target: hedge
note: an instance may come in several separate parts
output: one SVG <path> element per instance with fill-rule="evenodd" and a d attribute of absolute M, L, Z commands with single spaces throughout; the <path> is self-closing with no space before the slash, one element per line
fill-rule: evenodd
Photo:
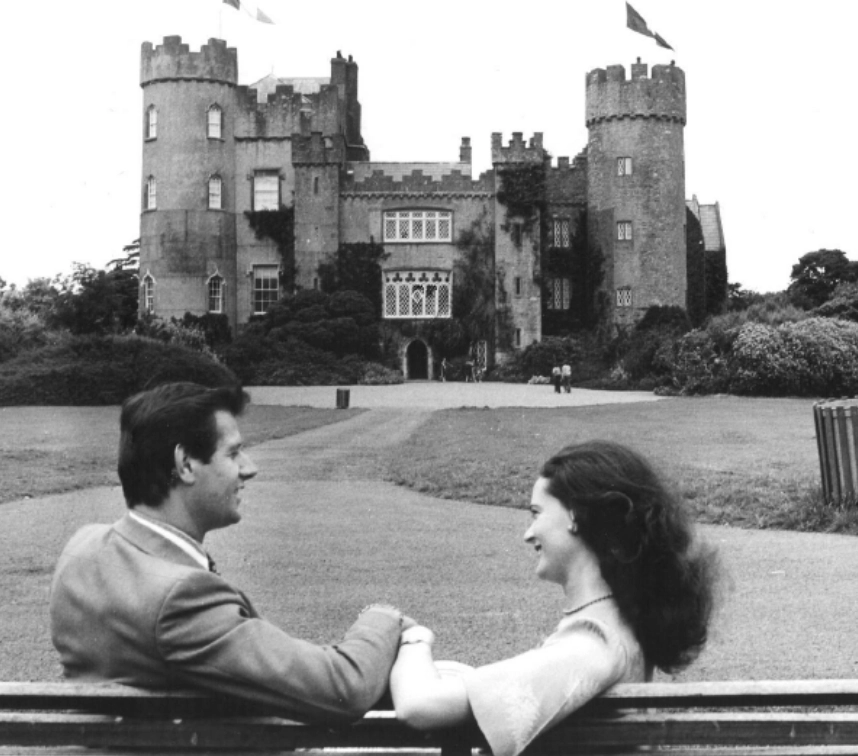
<path fill-rule="evenodd" d="M 73 336 L 64 344 L 30 351 L 0 365 L 0 405 L 116 405 L 132 394 L 161 383 L 176 381 L 190 381 L 209 386 L 232 384 L 239 382 L 233 372 L 207 356 L 187 348 L 133 335 L 121 336 Z"/>

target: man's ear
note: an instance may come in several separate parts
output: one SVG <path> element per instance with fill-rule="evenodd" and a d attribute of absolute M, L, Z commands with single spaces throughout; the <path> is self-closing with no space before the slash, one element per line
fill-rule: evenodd
<path fill-rule="evenodd" d="M 174 469 L 173 473 L 177 482 L 182 482 L 188 484 L 195 482 L 195 475 L 191 457 L 186 450 L 181 444 L 177 444 L 174 450 Z"/>

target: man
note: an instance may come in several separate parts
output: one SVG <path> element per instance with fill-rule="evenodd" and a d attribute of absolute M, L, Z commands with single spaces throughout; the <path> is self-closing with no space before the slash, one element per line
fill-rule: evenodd
<path fill-rule="evenodd" d="M 320 647 L 295 638 L 259 617 L 248 599 L 216 573 L 202 542 L 207 532 L 239 522 L 241 489 L 258 471 L 243 449 L 237 419 L 249 398 L 239 387 L 211 389 L 191 383 L 175 383 L 138 394 L 123 404 L 118 470 L 129 512 L 115 524 L 85 526 L 70 540 L 59 561 L 52 585 L 50 612 L 53 641 L 60 654 L 66 677 L 78 682 L 104 681 L 154 688 L 195 686 L 276 706 L 291 716 L 318 721 L 348 721 L 361 717 L 383 694 L 404 626 L 414 624 L 391 606 L 368 606 L 338 645 Z"/>

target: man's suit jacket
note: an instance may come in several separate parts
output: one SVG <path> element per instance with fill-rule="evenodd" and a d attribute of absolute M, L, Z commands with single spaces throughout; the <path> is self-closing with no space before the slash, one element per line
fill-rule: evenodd
<path fill-rule="evenodd" d="M 59 561 L 53 581 L 50 606 L 52 636 L 67 677 L 80 682 L 104 681 L 158 689 L 194 686 L 275 705 L 289 715 L 309 720 L 348 721 L 361 717 L 384 693 L 400 637 L 399 621 L 384 612 L 366 611 L 335 646 L 318 646 L 293 637 L 258 616 L 247 598 L 219 576 L 200 567 L 189 555 L 163 537 L 127 516 L 113 525 L 91 525 L 79 530 L 67 545 Z"/>

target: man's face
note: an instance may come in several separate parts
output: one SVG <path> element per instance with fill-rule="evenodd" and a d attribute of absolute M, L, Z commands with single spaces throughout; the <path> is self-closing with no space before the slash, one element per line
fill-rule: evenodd
<path fill-rule="evenodd" d="M 209 531 L 229 526 L 240 521 L 241 517 L 239 510 L 240 492 L 245 482 L 256 475 L 257 468 L 242 449 L 242 439 L 235 416 L 225 411 L 216 411 L 215 418 L 218 436 L 217 446 L 208 464 L 191 458 L 194 480 L 188 510 L 200 540 Z"/>

